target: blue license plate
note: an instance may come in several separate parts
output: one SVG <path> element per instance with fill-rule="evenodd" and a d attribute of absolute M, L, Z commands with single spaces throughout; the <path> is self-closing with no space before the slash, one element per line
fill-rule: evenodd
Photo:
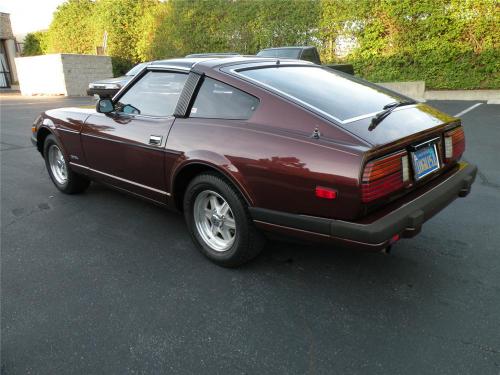
<path fill-rule="evenodd" d="M 413 166 L 415 174 L 415 180 L 418 180 L 431 173 L 439 169 L 439 161 L 437 157 L 436 147 L 435 145 L 432 145 L 422 148 L 411 153 L 412 157 Z"/>

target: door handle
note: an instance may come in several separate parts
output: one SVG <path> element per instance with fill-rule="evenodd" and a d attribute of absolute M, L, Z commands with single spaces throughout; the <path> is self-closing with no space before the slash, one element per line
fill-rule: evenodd
<path fill-rule="evenodd" d="M 149 144 L 151 145 L 160 146 L 162 141 L 162 136 L 151 135 L 149 140 Z"/>

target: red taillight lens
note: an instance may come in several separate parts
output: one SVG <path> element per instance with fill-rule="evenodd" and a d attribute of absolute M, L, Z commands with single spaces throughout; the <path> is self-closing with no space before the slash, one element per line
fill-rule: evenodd
<path fill-rule="evenodd" d="M 465 138 L 462 126 L 452 130 L 445 133 L 444 138 L 445 158 L 446 162 L 459 159 L 465 150 Z"/>
<path fill-rule="evenodd" d="M 320 186 L 317 186 L 315 190 L 315 193 L 316 197 L 326 199 L 336 199 L 337 197 L 337 191 L 334 189 L 324 187 Z"/>
<path fill-rule="evenodd" d="M 402 151 L 395 154 L 382 158 L 371 161 L 366 164 L 362 178 L 361 190 L 362 200 L 365 203 L 370 202 L 402 188 L 409 182 L 409 173 L 408 156 L 406 151 Z"/>

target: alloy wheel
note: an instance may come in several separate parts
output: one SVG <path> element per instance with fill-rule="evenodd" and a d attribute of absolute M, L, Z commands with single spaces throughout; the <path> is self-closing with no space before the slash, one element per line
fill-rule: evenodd
<path fill-rule="evenodd" d="M 232 210 L 227 201 L 219 194 L 210 190 L 204 190 L 197 195 L 194 204 L 194 219 L 197 231 L 205 243 L 212 249 L 216 251 L 221 252 L 229 250 L 235 241 L 237 227 Z"/>

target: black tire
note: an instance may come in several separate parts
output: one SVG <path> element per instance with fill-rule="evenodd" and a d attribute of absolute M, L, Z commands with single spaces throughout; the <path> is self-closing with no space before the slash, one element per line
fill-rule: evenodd
<path fill-rule="evenodd" d="M 90 184 L 90 180 L 85 176 L 78 174 L 74 172 L 70 169 L 69 164 L 66 157 L 62 151 L 62 148 L 57 141 L 57 139 L 52 135 L 50 135 L 45 138 L 43 149 L 43 153 L 47 170 L 52 181 L 57 188 L 62 192 L 68 194 L 75 194 L 84 192 L 88 188 Z M 66 169 L 67 177 L 66 181 L 63 183 L 59 182 L 55 176 L 51 168 L 49 160 L 49 149 L 53 146 L 57 146 L 61 151 L 64 161 Z"/>
<path fill-rule="evenodd" d="M 198 248 L 205 256 L 218 265 L 225 267 L 237 267 L 247 262 L 257 256 L 263 249 L 265 242 L 264 237 L 254 225 L 248 212 L 246 203 L 238 191 L 222 177 L 214 173 L 206 173 L 195 177 L 189 184 L 184 196 L 183 206 L 185 219 L 189 230 L 194 241 Z M 195 223 L 194 212 L 195 201 L 198 195 L 208 190 L 213 191 L 220 195 L 229 204 L 236 225 L 236 229 L 233 242 L 230 248 L 224 251 L 216 251 L 203 239 Z"/>

